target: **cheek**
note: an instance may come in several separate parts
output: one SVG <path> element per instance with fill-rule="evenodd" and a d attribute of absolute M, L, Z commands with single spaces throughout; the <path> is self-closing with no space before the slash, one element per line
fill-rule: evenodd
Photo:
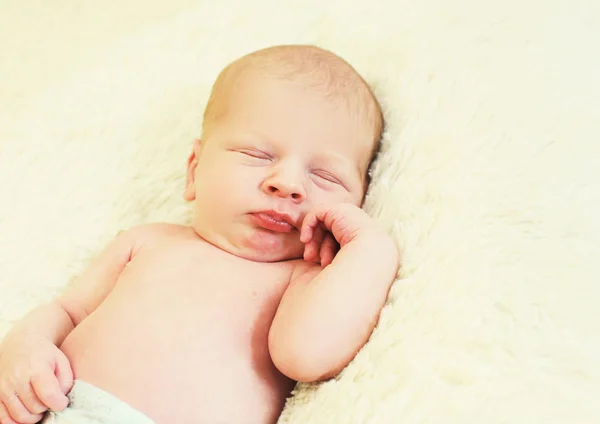
<path fill-rule="evenodd" d="M 223 160 L 214 160 L 209 163 L 204 164 L 203 168 L 199 170 L 197 177 L 198 195 L 202 198 L 208 198 L 212 201 L 217 202 L 222 206 L 235 204 L 254 195 L 260 184 L 261 172 L 260 168 L 244 166 Z"/>
<path fill-rule="evenodd" d="M 326 191 L 314 188 L 312 188 L 308 194 L 308 199 L 311 204 L 316 204 L 323 203 L 327 204 L 334 203 L 332 204 L 343 203 L 351 203 L 359 206 L 361 202 L 362 198 L 359 194 L 354 193 L 350 193 L 345 190 L 333 191 Z"/>

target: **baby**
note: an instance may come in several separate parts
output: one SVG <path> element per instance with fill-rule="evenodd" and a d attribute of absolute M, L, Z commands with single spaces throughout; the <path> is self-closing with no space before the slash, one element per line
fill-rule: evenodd
<path fill-rule="evenodd" d="M 223 70 L 215 83 L 205 112 L 201 139 L 195 141 L 188 162 L 184 198 L 193 203 L 192 226 L 159 223 L 142 225 L 120 233 L 59 298 L 32 311 L 9 332 L 0 346 L 0 423 L 119 423 L 253 423 L 275 423 L 295 382 L 315 382 L 333 377 L 348 364 L 370 336 L 398 268 L 398 253 L 391 237 L 360 208 L 368 183 L 368 171 L 382 132 L 382 113 L 370 89 L 349 64 L 330 52 L 315 46 L 275 46 L 246 55 Z"/>

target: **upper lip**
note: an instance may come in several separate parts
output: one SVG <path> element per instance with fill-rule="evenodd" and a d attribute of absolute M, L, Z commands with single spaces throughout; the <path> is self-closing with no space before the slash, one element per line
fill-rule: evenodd
<path fill-rule="evenodd" d="M 289 214 L 280 212 L 273 210 L 266 210 L 257 212 L 258 213 L 267 215 L 274 219 L 274 220 L 282 222 L 285 222 L 291 225 L 296 228 L 298 228 L 298 226 L 296 222 Z"/>

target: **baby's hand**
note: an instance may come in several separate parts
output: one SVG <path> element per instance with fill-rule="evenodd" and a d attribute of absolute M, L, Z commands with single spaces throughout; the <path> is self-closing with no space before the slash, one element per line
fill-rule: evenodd
<path fill-rule="evenodd" d="M 300 234 L 300 240 L 305 243 L 304 260 L 309 261 L 320 261 L 321 266 L 325 267 L 331 263 L 339 250 L 355 239 L 365 234 L 377 234 L 381 236 L 386 236 L 375 220 L 365 213 L 361 208 L 349 203 L 342 203 L 331 206 L 319 205 L 314 207 L 304 218 Z"/>
<path fill-rule="evenodd" d="M 42 419 L 43 413 L 49 409 L 56 411 L 62 411 L 68 404 L 68 399 L 66 395 L 70 390 L 73 384 L 73 376 L 69 361 L 60 349 L 49 341 L 45 340 L 28 340 L 20 339 L 19 341 L 13 340 L 10 344 L 0 346 L 0 424 L 17 424 L 36 423 Z"/>

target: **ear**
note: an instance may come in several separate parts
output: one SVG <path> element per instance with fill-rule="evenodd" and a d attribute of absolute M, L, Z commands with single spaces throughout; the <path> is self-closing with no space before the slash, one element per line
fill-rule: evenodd
<path fill-rule="evenodd" d="M 194 143 L 192 151 L 188 158 L 187 163 L 187 168 L 186 183 L 184 192 L 183 196 L 186 201 L 191 201 L 195 200 L 196 196 L 195 174 L 196 168 L 198 164 L 198 155 L 200 151 L 200 141 L 198 138 Z"/>

